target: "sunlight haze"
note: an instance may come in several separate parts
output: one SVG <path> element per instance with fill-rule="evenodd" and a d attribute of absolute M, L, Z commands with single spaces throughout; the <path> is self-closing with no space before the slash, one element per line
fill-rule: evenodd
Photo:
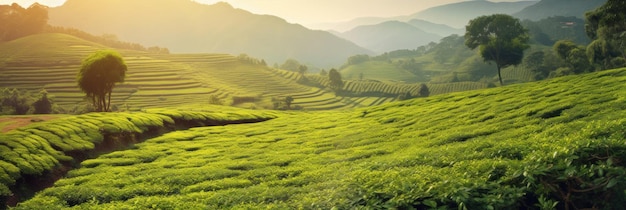
<path fill-rule="evenodd" d="M 266 14 L 280 17 L 290 22 L 302 24 L 311 27 L 320 23 L 338 22 L 347 21 L 361 17 L 390 17 L 408 15 L 418 12 L 431 7 L 458 2 L 464 2 L 461 0 L 358 0 L 342 0 L 338 1 L 324 0 L 317 1 L 301 0 L 194 0 L 205 4 L 213 4 L 219 2 L 226 2 L 237 8 L 243 9 L 258 14 Z M 22 0 L 18 1 L 10 0 L 0 0 L 0 4 L 10 4 L 14 2 L 26 7 L 36 2 L 52 7 L 61 6 L 66 0 Z M 493 0 L 493 2 L 513 2 L 517 0 Z"/>

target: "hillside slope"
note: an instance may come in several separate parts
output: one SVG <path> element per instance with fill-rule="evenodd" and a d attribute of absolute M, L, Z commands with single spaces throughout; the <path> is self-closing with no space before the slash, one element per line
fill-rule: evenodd
<path fill-rule="evenodd" d="M 512 14 L 518 12 L 527 7 L 538 2 L 535 1 L 501 2 L 494 2 L 483 0 L 478 0 L 476 1 L 467 1 L 434 7 L 425 10 L 412 15 L 410 15 L 410 19 L 420 19 L 435 23 L 444 24 L 456 28 L 464 28 L 471 19 L 484 15 L 497 14 Z"/>
<path fill-rule="evenodd" d="M 386 52 L 402 49 L 414 49 L 418 47 L 429 43 L 441 39 L 441 36 L 427 32 L 407 23 L 396 21 L 389 21 L 374 25 L 360 26 L 346 32 L 342 33 L 342 37 L 379 54 Z"/>
<path fill-rule="evenodd" d="M 20 205 L 18 209 L 67 207 L 97 209 L 155 208 L 212 209 L 288 209 L 311 208 L 329 209 L 383 208 L 514 209 L 541 206 L 560 209 L 578 208 L 623 209 L 626 184 L 626 96 L 626 68 L 497 88 L 437 96 L 348 111 L 277 113 L 273 120 L 252 124 L 197 128 L 175 132 L 147 140 L 129 150 L 110 153 L 81 163 L 81 168 L 69 172 L 67 176 Z"/>
<path fill-rule="evenodd" d="M 453 34 L 457 34 L 461 35 L 465 33 L 465 29 L 463 28 L 453 28 L 449 26 L 442 24 L 438 24 L 423 20 L 419 19 L 413 19 L 406 22 L 418 28 L 423 29 L 430 33 L 436 34 L 442 37 L 446 37 Z"/>
<path fill-rule="evenodd" d="M 148 46 L 163 46 L 175 53 L 219 53 L 238 54 L 245 53 L 258 58 L 262 58 L 271 63 L 281 63 L 290 58 L 294 58 L 304 63 L 326 68 L 339 65 L 348 57 L 355 54 L 365 54 L 369 51 L 327 32 L 310 30 L 300 25 L 288 23 L 284 20 L 274 16 L 253 14 L 247 11 L 234 8 L 226 3 L 219 3 L 212 5 L 206 5 L 187 0 L 162 0 L 157 3 L 149 0 L 136 0 L 132 1 L 114 0 L 99 0 L 93 1 L 69 0 L 62 6 L 49 9 L 49 21 L 51 25 L 77 28 L 93 34 L 116 34 L 120 39 L 138 43 Z M 84 8 L 99 8 L 94 10 L 89 10 Z"/>
<path fill-rule="evenodd" d="M 536 4 L 535 4 L 523 9 L 523 10 L 513 14 L 516 18 L 525 19 L 536 21 L 546 18 L 556 16 L 560 16 L 569 17 L 574 16 L 581 19 L 584 19 L 584 14 L 588 11 L 592 10 L 604 4 L 608 0 L 542 0 Z"/>

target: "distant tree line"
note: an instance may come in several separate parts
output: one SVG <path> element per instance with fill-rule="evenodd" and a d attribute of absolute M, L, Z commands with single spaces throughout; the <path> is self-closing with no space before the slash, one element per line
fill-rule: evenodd
<path fill-rule="evenodd" d="M 287 70 L 291 71 L 298 72 L 303 75 L 305 73 L 308 71 L 308 66 L 305 65 L 294 59 L 287 59 L 284 63 L 279 66 L 277 64 L 275 67 L 280 69 Z"/>
<path fill-rule="evenodd" d="M 48 18 L 48 12 L 47 7 L 36 3 L 25 9 L 16 3 L 11 4 L 13 5 L 0 5 L 0 41 L 10 41 L 22 37 L 38 33 L 42 31 L 47 24 Z"/>
<path fill-rule="evenodd" d="M 264 59 L 260 59 L 252 57 L 246 54 L 241 54 L 237 56 L 237 60 L 238 60 L 241 62 L 249 64 L 258 65 L 267 66 L 267 64 L 265 60 Z"/>
<path fill-rule="evenodd" d="M 70 35 L 89 41 L 101 44 L 110 47 L 120 49 L 125 49 L 132 50 L 143 51 L 160 54 L 168 54 L 170 53 L 168 48 L 158 47 L 159 46 L 146 47 L 140 44 L 136 43 L 127 42 L 119 41 L 116 35 L 110 34 L 104 34 L 101 36 L 96 36 L 78 29 L 47 25 L 42 32 L 49 33 L 61 33 Z"/>
<path fill-rule="evenodd" d="M 48 25 L 48 7 L 35 3 L 25 9 L 18 4 L 14 3 L 10 5 L 0 5 L 0 42 L 5 41 L 9 41 L 23 37 L 39 33 L 61 33 L 71 35 L 89 41 L 98 43 L 113 48 L 135 50 L 163 54 L 169 54 L 169 49 L 157 46 L 149 47 L 145 47 L 139 44 L 119 41 L 115 35 L 107 34 L 100 36 L 96 36 L 80 30 L 72 28 L 68 28 Z"/>
<path fill-rule="evenodd" d="M 47 91 L 42 90 L 37 93 L 32 92 L 24 90 L 4 88 L 5 89 L 0 90 L 0 115 L 14 115 L 37 114 L 43 114 L 58 113 L 62 112 L 53 102 L 49 97 Z"/>

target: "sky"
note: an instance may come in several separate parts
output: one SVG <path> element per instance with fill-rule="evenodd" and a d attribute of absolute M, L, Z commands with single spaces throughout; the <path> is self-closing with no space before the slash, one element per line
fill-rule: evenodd
<path fill-rule="evenodd" d="M 289 22 L 310 25 L 325 23 L 348 21 L 360 17 L 392 17 L 412 14 L 434 6 L 466 1 L 469 0 L 193 0 L 201 3 L 212 4 L 221 1 L 229 3 L 234 7 L 246 10 L 256 14 L 267 14 L 281 17 Z M 0 0 L 0 4 L 11 4 L 15 2 L 25 7 L 30 5 L 35 2 L 52 7 L 59 6 L 63 4 L 66 0 Z M 513 1 L 520 1 L 518 0 L 490 0 L 494 2 Z"/>

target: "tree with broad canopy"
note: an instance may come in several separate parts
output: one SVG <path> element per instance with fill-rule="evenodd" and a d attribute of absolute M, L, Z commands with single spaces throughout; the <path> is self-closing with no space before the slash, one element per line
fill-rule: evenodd
<path fill-rule="evenodd" d="M 480 54 L 486 62 L 492 61 L 496 63 L 500 84 L 503 85 L 501 74 L 501 69 L 512 65 L 516 65 L 520 64 L 523 58 L 523 52 L 531 46 L 528 45 L 529 37 L 528 32 L 521 24 L 519 20 L 504 14 L 493 14 L 495 15 L 483 16 L 471 20 L 466 27 L 465 40 L 465 45 L 473 50 L 479 47 Z"/>
<path fill-rule="evenodd" d="M 111 93 L 116 83 L 124 81 L 127 69 L 127 66 L 118 52 L 110 50 L 101 50 L 90 55 L 85 59 L 83 61 L 80 70 L 77 76 L 78 87 L 91 99 L 96 111 L 101 112 L 106 112 L 110 111 Z"/>

